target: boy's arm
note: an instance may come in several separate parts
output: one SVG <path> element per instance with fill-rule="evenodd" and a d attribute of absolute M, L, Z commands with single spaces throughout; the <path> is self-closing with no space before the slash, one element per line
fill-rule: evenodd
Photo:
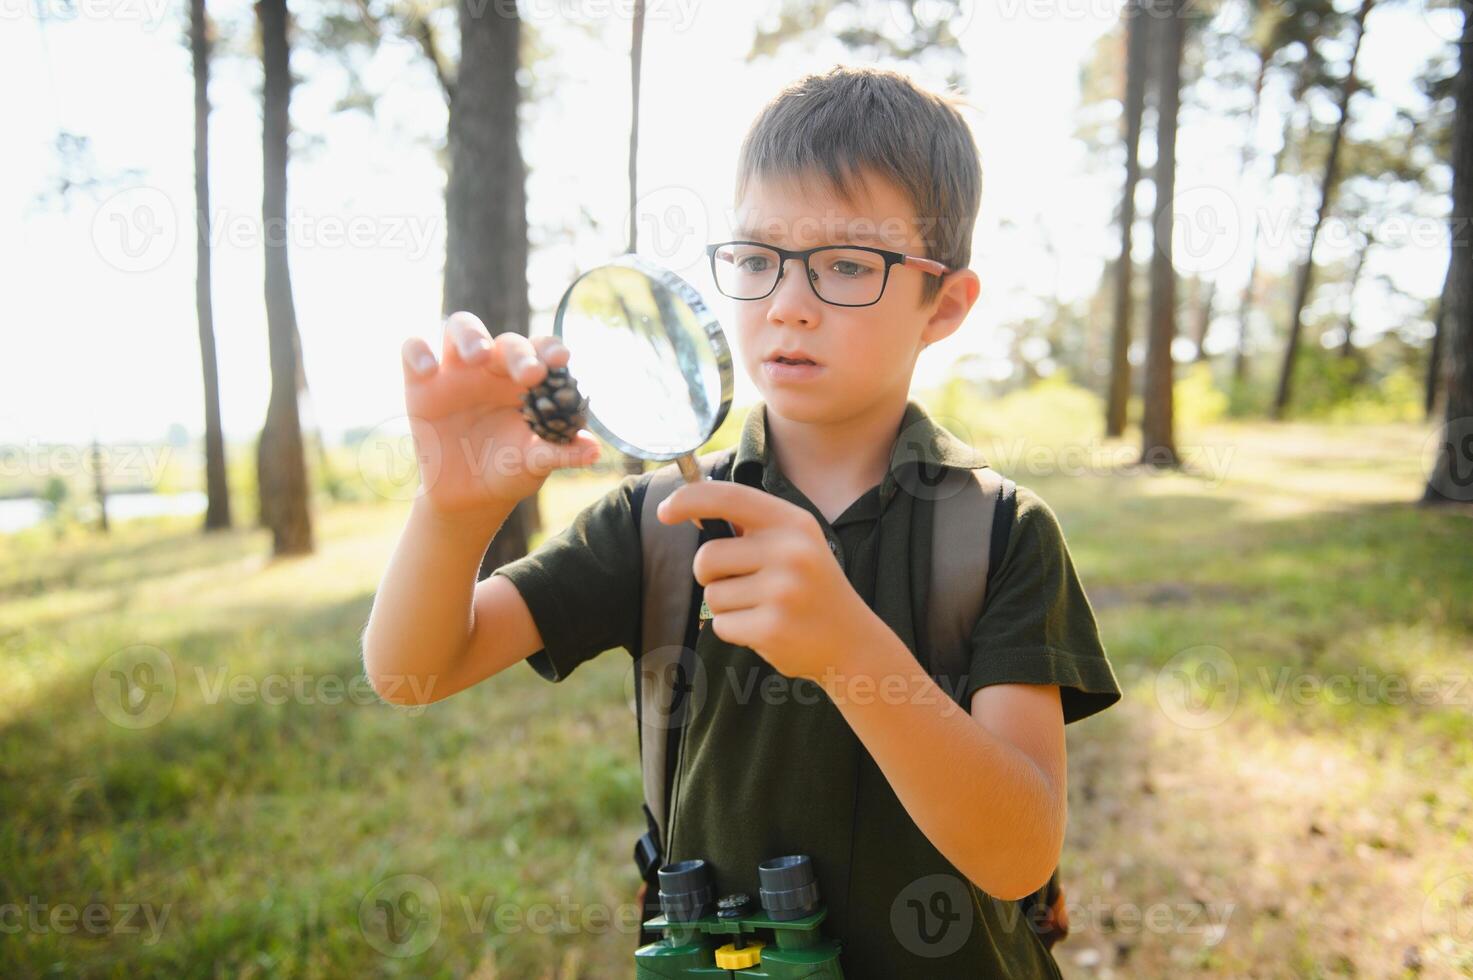
<path fill-rule="evenodd" d="M 444 520 L 417 498 L 375 597 L 362 642 L 365 671 L 374 689 L 387 702 L 410 705 L 427 704 L 449 696 L 526 658 L 543 647 L 540 635 L 520 592 L 506 578 L 494 575 L 477 584 L 476 575 L 488 544 L 511 511 L 508 507 L 491 507 L 472 524 Z"/>
<path fill-rule="evenodd" d="M 904 691 L 904 697 L 862 697 L 841 687 L 829 689 L 829 695 L 872 756 L 917 826 L 945 857 L 986 893 L 1004 900 L 1022 899 L 1043 885 L 1059 861 L 1066 821 L 1065 749 L 1058 685 L 999 684 L 978 690 L 966 715 L 926 672 L 900 638 L 876 616 L 867 625 L 868 640 L 854 645 L 846 655 L 857 660 L 849 677 L 875 678 L 877 690 Z"/>

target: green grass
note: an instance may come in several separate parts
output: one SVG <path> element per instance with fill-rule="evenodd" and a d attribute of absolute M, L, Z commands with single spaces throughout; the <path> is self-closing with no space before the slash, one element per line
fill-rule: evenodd
<path fill-rule="evenodd" d="M 407 505 L 360 502 L 319 509 L 317 555 L 272 563 L 263 531 L 202 537 L 180 519 L 125 522 L 106 540 L 39 530 L 0 540 L 0 900 L 34 919 L 0 933 L 0 976 L 627 976 L 635 937 L 613 925 L 637 888 L 628 849 L 642 822 L 633 718 L 623 699 L 624 656 L 611 652 L 554 686 L 522 666 L 428 709 L 382 706 L 361 686 L 358 637 Z M 1024 445 L 998 421 L 1029 414 L 1018 404 L 970 417 L 973 436 L 1010 476 L 1040 492 L 1059 514 L 1127 698 L 1113 709 L 1070 728 L 1070 832 L 1062 873 L 1075 930 L 1056 951 L 1067 976 L 1400 976 L 1413 947 L 1428 976 L 1470 969 L 1468 938 L 1439 917 L 1473 868 L 1468 819 L 1473 808 L 1473 683 L 1454 689 L 1473 661 L 1473 519 L 1465 512 L 1419 509 L 1421 427 L 1221 424 L 1189 432 L 1182 445 L 1218 453 L 1193 473 L 1151 474 L 1121 464 L 1127 445 L 1100 443 L 1104 463 L 1061 474 L 1047 461 L 1062 439 L 1052 427 Z M 99 709 L 93 682 L 110 657 L 145 645 L 173 667 L 173 707 L 147 728 L 116 725 Z M 441 910 L 434 944 L 412 956 L 380 953 L 382 898 L 408 916 L 404 884 Z M 1360 673 L 1376 680 L 1430 678 L 1446 703 L 1416 703 L 1384 687 L 1348 700 L 1274 692 L 1277 679 L 1314 685 Z M 1204 726 L 1175 699 L 1200 662 L 1226 670 L 1237 683 L 1232 709 Z M 543 499 L 546 525 L 557 529 L 613 477 L 551 480 Z M 62 931 L 49 912 L 93 905 L 109 915 L 110 929 Z M 275 677 L 308 693 L 273 704 L 250 692 Z M 1164 929 L 1132 924 L 1131 908 L 1170 906 Z M 1227 918 L 1220 937 L 1197 928 L 1209 913 Z"/>

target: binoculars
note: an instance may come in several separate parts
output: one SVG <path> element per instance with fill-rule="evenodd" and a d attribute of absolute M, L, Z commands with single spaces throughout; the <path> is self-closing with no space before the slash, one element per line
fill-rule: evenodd
<path fill-rule="evenodd" d="M 700 858 L 662 866 L 658 871 L 661 914 L 643 923 L 645 928 L 663 933 L 665 938 L 640 948 L 635 952 L 636 980 L 658 980 L 681 977 L 736 977 L 778 980 L 841 980 L 843 975 L 839 964 L 840 942 L 823 938 L 818 927 L 826 916 L 809 856 L 789 855 L 762 862 L 758 865 L 760 907 L 745 893 L 729 894 L 716 899 L 710 867 Z"/>

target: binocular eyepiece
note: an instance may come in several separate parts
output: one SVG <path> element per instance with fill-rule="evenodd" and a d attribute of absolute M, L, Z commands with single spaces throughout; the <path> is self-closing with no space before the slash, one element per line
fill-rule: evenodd
<path fill-rule="evenodd" d="M 760 908 L 746 892 L 717 896 L 712 867 L 703 859 L 683 860 L 658 868 L 658 899 L 663 913 L 643 923 L 646 928 L 663 933 L 663 939 L 641 946 L 636 952 L 636 980 L 667 980 L 718 975 L 767 980 L 842 980 L 841 941 L 826 939 L 819 929 L 828 912 L 821 902 L 815 871 L 809 855 L 795 854 L 769 859 L 758 864 Z"/>
<path fill-rule="evenodd" d="M 761 862 L 758 867 L 760 905 L 768 917 L 780 921 L 795 920 L 812 914 L 819 908 L 819 890 L 809 855 L 788 855 Z M 658 870 L 660 906 L 665 916 L 670 922 L 692 922 L 710 914 L 715 893 L 710 868 L 704 859 L 693 859 L 666 865 Z M 750 897 L 743 893 L 721 898 L 723 907 L 717 911 L 718 917 L 738 917 L 750 910 Z"/>

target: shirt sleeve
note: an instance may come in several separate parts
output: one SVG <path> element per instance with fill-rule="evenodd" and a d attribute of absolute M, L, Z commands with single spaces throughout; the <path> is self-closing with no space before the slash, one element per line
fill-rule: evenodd
<path fill-rule="evenodd" d="M 555 683 L 564 680 L 578 665 L 615 646 L 632 652 L 637 648 L 641 602 L 642 552 L 632 504 L 633 489 L 643 477 L 637 474 L 624 477 L 618 485 L 584 508 L 566 528 L 549 538 L 529 554 L 497 568 L 492 574 L 503 575 L 516 587 L 526 603 L 545 646 L 526 660 L 541 677 Z"/>
<path fill-rule="evenodd" d="M 1057 518 L 1045 502 L 1025 486 L 1016 487 L 1016 515 L 1002 563 L 993 574 L 984 609 L 971 637 L 971 657 L 965 704 L 983 686 L 1000 683 L 1059 684 L 1065 725 L 1092 715 L 1120 701 L 1122 694 L 1101 641 L 1094 614 L 1078 577 Z"/>

